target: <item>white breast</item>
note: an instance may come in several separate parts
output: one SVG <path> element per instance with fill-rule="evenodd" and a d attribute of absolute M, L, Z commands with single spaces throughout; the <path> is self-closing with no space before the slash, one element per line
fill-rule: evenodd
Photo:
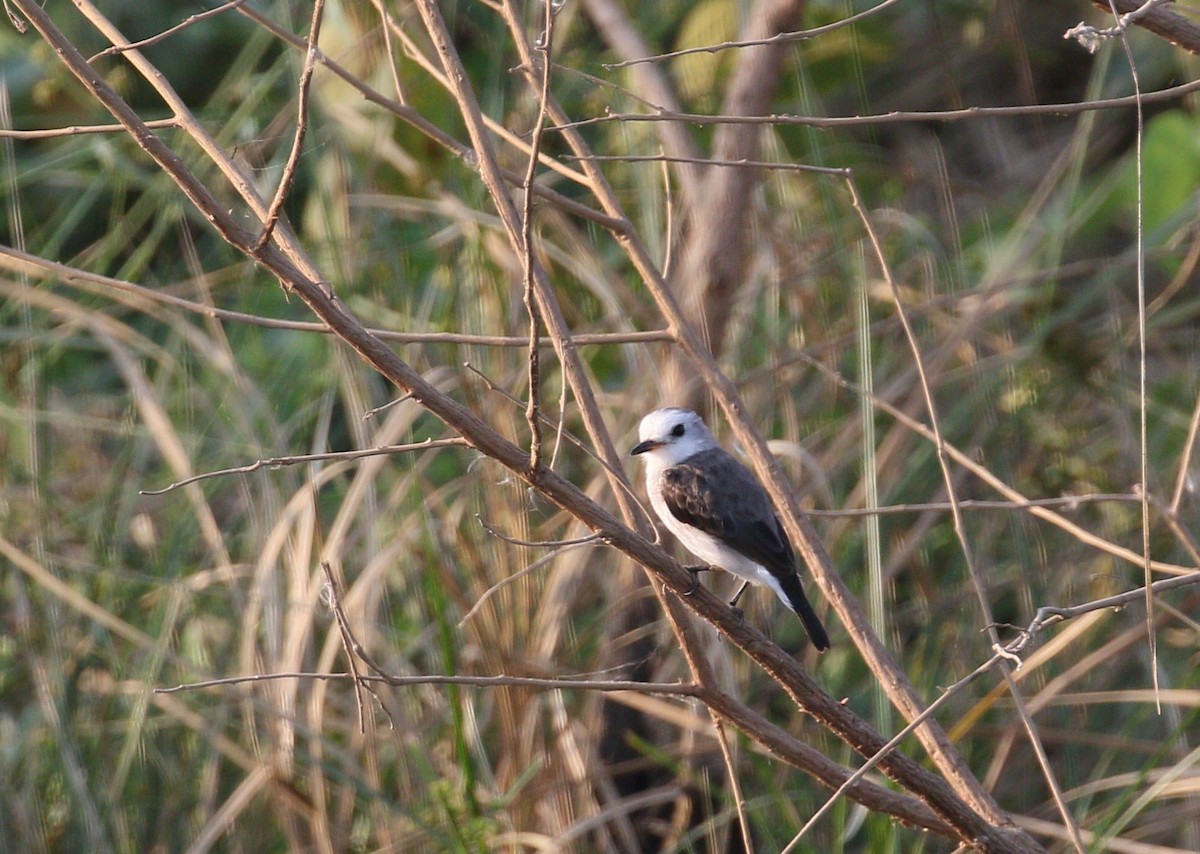
<path fill-rule="evenodd" d="M 790 605 L 778 582 L 764 567 L 724 544 L 716 538 L 677 519 L 671 512 L 662 496 L 661 479 L 665 466 L 647 466 L 647 492 L 655 512 L 664 525 L 690 553 L 704 563 L 723 569 L 751 583 L 768 586 L 786 604 Z"/>

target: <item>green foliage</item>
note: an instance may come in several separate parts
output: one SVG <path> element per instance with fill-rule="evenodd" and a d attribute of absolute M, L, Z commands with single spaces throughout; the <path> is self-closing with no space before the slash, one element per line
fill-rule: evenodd
<path fill-rule="evenodd" d="M 1147 233 L 1155 243 L 1168 234 L 1165 228 L 1174 221 L 1192 220 L 1195 213 L 1195 191 L 1200 182 L 1200 120 L 1177 109 L 1156 116 L 1146 124 L 1143 148 L 1142 201 L 1143 222 Z M 1133 157 L 1128 157 L 1121 167 L 1113 195 L 1126 221 L 1133 222 L 1136 217 L 1138 201 L 1136 163 Z"/>
<path fill-rule="evenodd" d="M 220 850 L 618 850 L 645 831 L 666 850 L 739 850 L 738 806 L 704 709 L 675 699 L 455 685 L 353 686 L 349 681 L 288 678 L 168 694 L 154 689 L 235 675 L 345 672 L 347 663 L 318 564 L 331 562 L 355 636 L 389 674 L 534 675 L 685 680 L 688 672 L 658 612 L 629 627 L 648 592 L 628 563 L 596 543 L 549 552 L 519 542 L 571 540 L 589 533 L 470 448 L 424 449 L 398 456 L 267 466 L 150 496 L 141 492 L 262 459 L 446 438 L 445 428 L 410 399 L 376 412 L 397 395 L 333 336 L 211 317 L 202 306 L 278 320 L 312 321 L 304 305 L 229 247 L 126 133 L 0 140 L 0 242 L 71 270 L 0 258 L 0 614 L 1 827 L 12 850 L 184 850 L 201 840 Z M 1141 584 L 1141 571 L 1114 551 L 1141 552 L 1140 455 L 1132 114 L 839 126 L 763 126 L 762 159 L 851 168 L 923 353 L 943 437 L 965 455 L 951 464 L 960 500 L 1003 497 L 969 461 L 1029 499 L 1122 492 L 1124 498 L 1053 507 L 1054 521 L 1025 509 L 968 509 L 964 529 L 996 621 L 1026 625 L 1040 605 L 1071 605 Z M 817 521 L 849 588 L 865 599 L 870 570 L 886 596 L 881 636 L 927 699 L 991 655 L 974 586 L 948 512 L 936 448 L 895 413 L 929 423 L 908 340 L 841 178 L 779 170 L 762 175 L 746 211 L 749 247 L 720 358 L 808 505 L 822 511 L 864 507 L 870 471 L 881 503 L 910 508 L 880 517 L 878 550 L 858 515 Z M 358 81 L 406 107 L 392 112 L 324 68 L 312 79 L 310 127 L 285 214 L 342 303 L 372 326 L 401 333 L 527 336 L 519 265 L 475 168 L 404 118 L 413 113 L 465 145 L 460 107 L 426 68 L 437 67 L 415 11 L 385 41 L 374 4 L 329 3 L 320 46 Z M 1143 611 L 1099 612 L 1045 636 L 1019 677 L 1072 812 L 1095 835 L 1184 847 L 1199 843 L 1184 793 L 1159 784 L 1190 767 L 1195 633 L 1173 597 L 1159 611 L 1158 662 L 1145 655 Z M 906 4 L 786 49 L 774 110 L 811 116 L 1063 101 L 1128 91 L 1119 45 L 1093 59 L 1059 36 L 1082 12 L 1062 2 Z M 1194 222 L 1200 175 L 1200 128 L 1188 102 L 1166 101 L 1146 123 L 1142 168 L 1148 268 L 1148 488 L 1165 504 L 1185 484 L 1173 521 L 1190 531 L 1197 290 Z M 145 53 L 265 196 L 275 191 L 293 139 L 301 52 L 230 9 L 183 28 Z M 663 325 L 617 239 L 547 199 L 538 201 L 535 236 L 572 330 L 581 333 L 658 329 Z M 937 715 L 1006 810 L 1047 820 L 1058 815 L 1007 696 L 990 676 L 953 697 Z M 483 111 L 513 132 L 495 142 L 504 167 L 523 175 L 536 108 L 505 21 L 487 3 L 441 3 Z M 444 341 L 392 344 L 426 378 L 525 443 L 526 349 Z M 602 63 L 624 59 L 578 5 L 565 4 L 558 20 L 553 91 L 571 117 L 650 111 L 637 67 L 609 71 Z M 22 130 L 110 123 L 38 37 L 0 30 L 0 70 L 13 126 Z M 761 851 L 783 848 L 828 791 L 728 728 L 751 834 Z M 660 397 L 673 348 L 663 343 L 579 346 L 618 448 Z M 763 590 L 746 595 L 747 619 L 805 662 L 824 688 L 891 734 L 899 717 L 878 719 L 875 678 L 838 626 L 830 654 L 810 656 L 800 626 Z M 675 264 L 688 227 L 679 176 L 657 163 L 608 163 L 604 171 L 652 256 Z M 655 52 L 705 46 L 735 38 L 748 8 L 725 0 L 631 6 L 628 19 Z M 943 851 L 941 841 L 841 801 L 799 851 Z M 747 705 L 849 767 L 859 760 L 797 713 L 793 699 L 725 645 L 712 644 L 714 665 Z M 716 112 L 743 51 L 721 51 L 654 65 L 689 111 Z M 131 39 L 152 37 L 201 10 L 196 4 L 113 0 L 102 9 Z M 661 123 L 604 121 L 580 129 L 597 154 L 658 154 Z M 124 57 L 105 55 L 92 66 L 149 120 L 168 116 L 162 100 Z M 557 470 L 611 506 L 614 498 L 595 458 L 546 429 Z M 1134 40 L 1146 90 L 1189 70 L 1177 51 L 1149 37 Z M 157 130 L 231 209 L 241 210 L 217 170 L 178 128 Z M 1155 559 L 1191 567 L 1190 544 L 1155 511 L 1150 540 Z M 108 45 L 70 3 L 47 8 L 83 52 Z M 620 739 L 628 765 L 610 764 L 601 736 L 626 708 L 642 716 Z M 304 33 L 311 6 L 252 4 L 288 32 Z M 543 411 L 557 418 L 562 375 L 549 349 L 543 350 Z M 542 168 L 538 181 L 575 202 L 596 205 L 586 184 Z M 812 2 L 803 26 L 831 24 L 859 7 Z M 1147 689 L 1156 673 L 1167 693 L 1162 717 Z M 684 127 L 702 152 L 718 131 Z M 569 394 L 564 430 L 584 435 Z M 562 134 L 549 132 L 543 151 L 564 155 Z M 883 404 L 860 413 L 866 383 Z"/>

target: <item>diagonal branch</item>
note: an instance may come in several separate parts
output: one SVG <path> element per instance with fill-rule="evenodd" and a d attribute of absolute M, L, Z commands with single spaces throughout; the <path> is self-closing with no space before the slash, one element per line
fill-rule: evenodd
<path fill-rule="evenodd" d="M 298 167 L 308 126 L 309 104 L 309 93 L 317 58 L 317 50 L 324 10 L 324 0 L 315 0 L 308 39 L 309 48 L 306 52 L 298 86 L 297 126 L 279 185 L 269 207 L 255 248 L 259 248 L 269 241 L 291 189 Z"/>
<path fill-rule="evenodd" d="M 383 376 L 404 390 L 482 453 L 489 456 L 589 527 L 621 552 L 651 570 L 666 587 L 681 596 L 691 588 L 692 577 L 663 550 L 636 533 L 564 478 L 546 468 L 530 469 L 528 453 L 501 436 L 475 413 L 439 390 L 360 323 L 322 281 L 301 247 L 286 234 L 283 240 L 260 248 L 255 246 L 257 235 L 245 228 L 194 175 L 183 160 L 143 123 L 134 110 L 96 73 L 35 0 L 12 0 L 75 76 L 125 126 L 141 148 L 165 171 L 229 244 L 262 265 Z M 884 747 L 884 739 L 849 709 L 825 694 L 794 660 L 753 627 L 742 622 L 721 600 L 704 590 L 687 599 L 691 608 L 707 619 L 781 684 L 800 708 L 866 756 Z M 997 826 L 961 799 L 943 779 L 904 755 L 892 754 L 880 762 L 880 769 L 919 797 L 951 827 L 960 841 L 987 851 L 1040 851 L 1029 838 Z M 757 437 L 742 415 L 731 381 L 721 375 L 686 325 L 678 327 L 687 351 L 697 357 L 706 379 L 718 391 L 730 417 L 751 438 Z M 422 15 L 439 22 L 440 14 L 431 0 L 420 0 Z M 777 498 L 788 511 L 789 531 L 798 524 L 795 506 Z M 560 353 L 574 354 L 568 338 L 556 340 Z M 461 66 L 449 74 L 465 87 Z M 668 293 L 655 296 L 677 311 Z M 759 456 L 767 453 L 761 444 L 748 443 Z"/>
<path fill-rule="evenodd" d="M 696 330 L 689 323 L 675 295 L 663 279 L 651 255 L 631 227 L 614 232 L 697 374 L 725 413 L 782 516 L 789 538 L 796 546 L 824 594 L 834 606 L 868 664 L 899 711 L 910 721 L 922 714 L 925 705 L 901 668 L 875 634 L 852 593 L 839 578 L 825 549 L 801 509 L 782 472 L 744 408 L 733 382 L 724 375 Z M 925 720 L 916 735 L 956 792 L 992 822 L 1013 828 L 1005 814 L 975 778 L 951 744 L 943 729 L 934 720 Z M 617 197 L 596 164 L 587 159 L 592 153 L 576 129 L 567 127 L 562 135 L 575 154 L 584 158 L 580 163 L 604 212 L 612 217 L 627 221 Z M 551 100 L 551 117 L 560 128 L 571 118 Z M 1031 837 L 1012 828 L 1014 844 L 1036 847 Z M 510 28 L 520 49 L 527 51 L 518 29 L 510 23 Z"/>

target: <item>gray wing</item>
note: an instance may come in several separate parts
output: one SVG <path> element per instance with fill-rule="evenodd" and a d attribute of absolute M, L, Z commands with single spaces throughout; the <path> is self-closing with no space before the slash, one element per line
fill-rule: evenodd
<path fill-rule="evenodd" d="M 722 449 L 713 449 L 696 454 L 663 472 L 661 486 L 666 505 L 675 518 L 708 534 L 763 566 L 776 577 L 795 576 L 797 570 L 793 551 L 766 492 L 749 470 Z"/>
<path fill-rule="evenodd" d="M 666 506 L 675 518 L 708 534 L 767 569 L 778 582 L 793 610 L 797 613 L 816 648 L 822 652 L 831 646 L 828 634 L 804 593 L 792 548 L 766 492 L 750 471 L 735 459 L 720 449 L 713 449 L 695 455 L 663 472 L 661 486 Z"/>

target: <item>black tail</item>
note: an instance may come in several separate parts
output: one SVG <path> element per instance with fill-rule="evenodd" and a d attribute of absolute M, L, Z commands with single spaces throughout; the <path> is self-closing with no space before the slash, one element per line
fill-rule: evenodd
<path fill-rule="evenodd" d="M 807 632 L 812 642 L 818 651 L 824 652 L 830 648 L 830 641 L 825 629 L 808 600 L 804 592 L 798 575 L 794 572 L 778 578 L 792 608 L 799 617 Z"/>

